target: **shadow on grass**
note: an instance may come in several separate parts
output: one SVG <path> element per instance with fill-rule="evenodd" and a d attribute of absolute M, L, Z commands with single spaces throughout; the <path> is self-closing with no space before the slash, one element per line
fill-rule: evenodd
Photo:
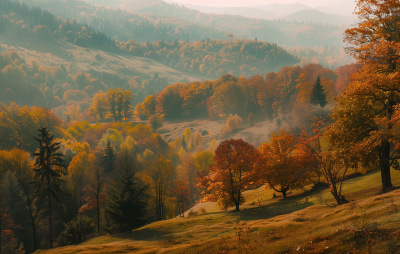
<path fill-rule="evenodd" d="M 125 240 L 147 241 L 151 241 L 162 240 L 167 239 L 171 233 L 171 231 L 159 230 L 152 229 L 146 228 L 141 228 L 134 230 L 131 232 L 126 232 L 118 234 L 112 237 L 119 238 Z"/>

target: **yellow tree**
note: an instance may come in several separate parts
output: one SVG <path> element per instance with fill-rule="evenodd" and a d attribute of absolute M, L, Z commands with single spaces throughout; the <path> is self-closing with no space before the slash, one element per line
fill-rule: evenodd
<path fill-rule="evenodd" d="M 21 195 L 19 193 L 15 196 L 19 196 L 24 205 L 24 211 L 28 216 L 30 220 L 27 220 L 30 225 L 32 229 L 32 235 L 35 251 L 38 247 L 36 234 L 37 229 L 36 227 L 39 214 L 41 210 L 41 206 L 43 205 L 43 200 L 37 198 L 34 192 L 33 186 L 30 184 L 34 179 L 33 161 L 30 160 L 30 153 L 15 148 L 9 152 L 7 158 L 6 157 L 8 167 L 14 175 L 17 181 L 21 191 Z"/>
<path fill-rule="evenodd" d="M 107 93 L 100 91 L 99 92 L 94 94 L 93 97 L 93 105 L 94 111 L 99 118 L 102 123 L 103 121 L 106 116 L 108 112 L 107 97 Z"/>
<path fill-rule="evenodd" d="M 81 208 L 83 207 L 86 194 L 86 188 L 88 184 L 89 174 L 93 167 L 94 155 L 92 154 L 88 154 L 84 151 L 73 157 L 73 158 L 68 168 L 69 174 L 69 181 L 72 187 L 73 193 L 75 213 L 76 218 L 75 223 L 76 223 L 75 228 L 77 240 L 78 243 L 84 241 L 83 215 Z"/>
<path fill-rule="evenodd" d="M 150 175 L 153 180 L 154 184 L 154 188 L 156 207 L 156 214 L 157 220 L 164 220 L 166 213 L 166 203 L 170 190 L 171 178 L 173 174 L 173 167 L 171 161 L 166 159 L 161 155 L 153 159 L 150 169 Z"/>
<path fill-rule="evenodd" d="M 197 170 L 193 156 L 191 153 L 185 153 L 183 156 L 181 165 L 178 169 L 178 173 L 179 179 L 184 180 L 187 184 L 189 188 L 190 193 L 189 196 L 189 200 L 190 204 L 192 204 L 194 200 L 194 196 L 196 191 L 195 185 L 196 187 L 196 170 Z"/>

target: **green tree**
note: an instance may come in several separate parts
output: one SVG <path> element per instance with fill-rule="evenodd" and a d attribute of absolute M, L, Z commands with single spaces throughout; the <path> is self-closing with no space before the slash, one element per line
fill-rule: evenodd
<path fill-rule="evenodd" d="M 109 192 L 109 197 L 107 201 L 107 211 L 117 224 L 120 231 L 129 231 L 143 224 L 148 198 L 146 194 L 147 186 L 141 185 L 136 175 L 137 167 L 133 157 L 127 151 L 121 151 L 118 160 L 116 173 L 115 184 Z"/>
<path fill-rule="evenodd" d="M 310 103 L 313 105 L 320 105 L 323 109 L 327 104 L 327 97 L 324 89 L 321 83 L 320 77 L 317 77 L 317 79 L 312 89 L 312 93 L 310 99 Z"/>
<path fill-rule="evenodd" d="M 61 178 L 63 174 L 62 171 L 65 168 L 64 163 L 63 154 L 58 152 L 59 151 L 61 142 L 54 142 L 54 136 L 50 134 L 46 127 L 41 127 L 38 131 L 38 138 L 34 138 L 39 144 L 37 151 L 34 153 L 35 159 L 34 169 L 35 173 L 34 179 L 31 184 L 34 184 L 36 194 L 41 198 L 46 199 L 48 203 L 49 235 L 49 247 L 53 249 L 53 233 L 52 229 L 53 225 L 52 220 L 52 199 L 59 200 L 58 195 L 63 192 L 60 187 L 63 181 Z"/>
<path fill-rule="evenodd" d="M 105 173 L 109 173 L 114 171 L 115 161 L 116 156 L 115 155 L 113 145 L 112 147 L 109 140 L 104 150 L 104 153 L 102 159 Z"/>

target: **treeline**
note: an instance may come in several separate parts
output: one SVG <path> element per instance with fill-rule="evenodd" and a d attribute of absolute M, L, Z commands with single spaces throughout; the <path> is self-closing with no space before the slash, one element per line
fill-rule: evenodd
<path fill-rule="evenodd" d="M 178 42 L 177 40 L 171 44 L 160 40 L 156 43 L 138 43 L 133 40 L 126 42 L 117 42 L 118 47 L 123 51 L 138 56 L 144 56 L 158 61 L 179 70 L 201 74 L 205 76 L 218 78 L 227 73 L 234 75 L 247 77 L 253 75 L 258 74 L 263 71 L 277 71 L 286 66 L 290 66 L 299 63 L 299 59 L 288 53 L 277 45 L 258 41 L 236 40 L 232 41 L 212 40 L 208 40 L 196 42 Z"/>
<path fill-rule="evenodd" d="M 296 47 L 289 47 L 285 48 L 288 52 L 296 56 L 300 59 L 300 66 L 304 66 L 311 63 L 315 63 L 320 64 L 325 67 L 331 68 L 333 70 L 341 66 L 352 63 L 354 61 L 352 57 L 345 52 L 344 48 L 336 46 L 324 46 L 318 47 L 316 46 L 312 48 L 306 47 L 302 47 L 298 46 Z"/>
<path fill-rule="evenodd" d="M 333 71 L 316 64 L 312 64 L 304 67 L 286 67 L 277 73 L 272 72 L 265 75 L 256 75 L 250 78 L 236 77 L 229 75 L 224 75 L 219 79 L 214 81 L 210 81 L 187 83 L 179 83 L 167 86 L 163 91 L 153 96 L 148 96 L 143 103 L 136 104 L 135 115 L 142 119 L 145 119 L 154 112 L 164 115 L 166 119 L 179 118 L 187 116 L 208 116 L 212 118 L 225 117 L 231 114 L 238 114 L 247 117 L 249 113 L 258 114 L 263 114 L 268 118 L 272 120 L 278 117 L 278 115 L 287 116 L 295 112 L 299 112 L 309 105 L 313 88 L 319 76 L 322 86 L 329 102 L 337 95 L 336 82 L 338 78 L 338 74 L 343 75 L 351 75 L 353 70 L 347 73 L 343 72 L 337 74 Z M 341 77 L 341 85 L 347 85 L 342 83 L 350 80 Z"/>

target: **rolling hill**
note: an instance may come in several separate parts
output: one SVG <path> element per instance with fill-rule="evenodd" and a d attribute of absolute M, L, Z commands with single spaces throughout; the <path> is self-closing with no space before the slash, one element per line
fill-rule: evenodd
<path fill-rule="evenodd" d="M 296 12 L 282 18 L 284 20 L 292 22 L 298 22 L 303 23 L 301 22 L 316 23 L 321 23 L 325 24 L 326 23 L 330 24 L 347 25 L 352 24 L 355 20 L 355 18 L 350 17 L 333 15 L 324 13 L 318 10 L 302 10 L 297 12 Z"/>

